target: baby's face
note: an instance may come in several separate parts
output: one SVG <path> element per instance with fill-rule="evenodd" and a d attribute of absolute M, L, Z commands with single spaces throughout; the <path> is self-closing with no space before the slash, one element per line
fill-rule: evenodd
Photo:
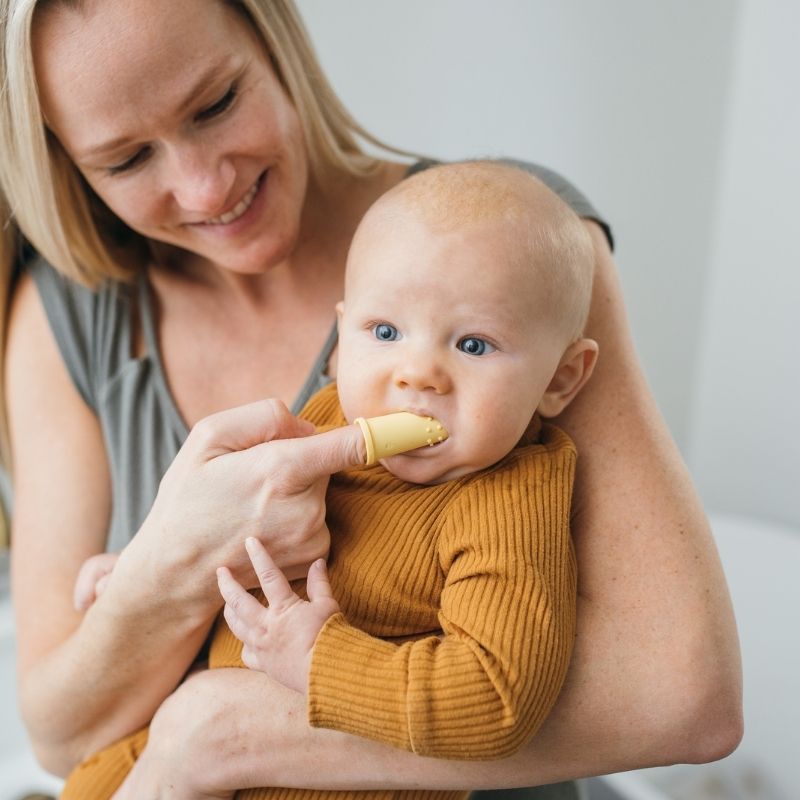
<path fill-rule="evenodd" d="M 565 350 L 564 336 L 542 311 L 532 266 L 522 264 L 495 229 L 483 224 L 456 231 L 436 232 L 411 217 L 358 238 L 351 251 L 340 331 L 337 387 L 347 421 L 403 410 L 438 418 L 450 434 L 444 443 L 386 459 L 383 463 L 396 476 L 415 483 L 436 484 L 488 467 L 506 455 L 521 438 Z"/>

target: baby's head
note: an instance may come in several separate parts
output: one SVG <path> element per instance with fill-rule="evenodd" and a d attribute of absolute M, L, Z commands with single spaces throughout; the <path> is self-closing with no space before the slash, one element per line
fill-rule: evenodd
<path fill-rule="evenodd" d="M 483 162 L 442 166 L 430 169 L 400 183 L 372 206 L 358 228 L 349 252 L 344 302 L 340 308 L 340 339 L 337 379 L 342 408 L 348 421 L 404 410 L 439 418 L 451 436 L 442 444 L 385 459 L 384 465 L 399 478 L 417 483 L 436 484 L 491 466 L 507 454 L 521 438 L 536 411 L 546 418 L 558 415 L 583 386 L 594 366 L 598 345 L 582 336 L 590 302 L 593 261 L 592 244 L 584 225 L 573 211 L 540 181 L 515 168 Z"/>

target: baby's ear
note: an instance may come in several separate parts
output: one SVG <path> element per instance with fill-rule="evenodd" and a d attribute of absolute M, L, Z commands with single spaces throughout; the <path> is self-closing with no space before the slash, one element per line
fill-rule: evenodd
<path fill-rule="evenodd" d="M 344 305 L 343 301 L 338 301 L 335 306 L 336 311 L 337 315 L 337 325 L 341 325 L 341 322 L 344 311 Z"/>
<path fill-rule="evenodd" d="M 589 379 L 596 363 L 598 352 L 598 344 L 592 339 L 579 339 L 567 348 L 539 404 L 537 410 L 542 417 L 555 417 L 563 411 Z"/>

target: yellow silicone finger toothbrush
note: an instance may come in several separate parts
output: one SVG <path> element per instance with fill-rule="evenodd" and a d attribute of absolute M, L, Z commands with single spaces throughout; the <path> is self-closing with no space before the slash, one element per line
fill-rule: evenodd
<path fill-rule="evenodd" d="M 397 412 L 376 417 L 355 419 L 355 424 L 359 425 L 365 440 L 366 448 L 366 465 L 373 465 L 384 458 L 426 446 L 432 446 L 447 439 L 449 435 L 442 423 L 431 417 L 421 416 L 408 412 Z"/>

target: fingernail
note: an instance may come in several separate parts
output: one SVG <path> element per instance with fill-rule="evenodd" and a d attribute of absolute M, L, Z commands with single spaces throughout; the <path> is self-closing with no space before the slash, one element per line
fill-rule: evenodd
<path fill-rule="evenodd" d="M 245 541 L 245 545 L 248 550 L 251 550 L 255 548 L 256 542 L 256 541 L 254 537 L 247 537 Z"/>
<path fill-rule="evenodd" d="M 319 558 L 313 564 L 314 568 L 320 571 L 324 571 L 326 568 L 326 563 L 323 558 Z"/>

